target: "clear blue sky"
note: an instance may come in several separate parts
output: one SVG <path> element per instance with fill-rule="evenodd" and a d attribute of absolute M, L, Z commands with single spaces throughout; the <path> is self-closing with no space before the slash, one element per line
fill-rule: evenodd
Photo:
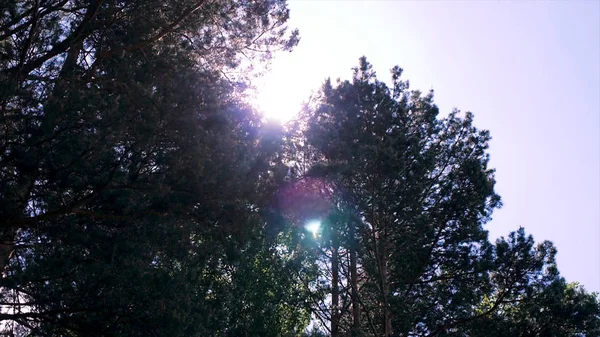
<path fill-rule="evenodd" d="M 366 55 L 382 79 L 388 77 L 388 69 L 397 64 L 402 67 L 413 88 L 435 90 L 437 104 L 445 114 L 454 107 L 474 112 L 476 125 L 490 130 L 493 138 L 490 149 L 492 166 L 497 169 L 497 189 L 506 205 L 496 212 L 493 221 L 486 226 L 494 238 L 522 226 L 539 241 L 549 239 L 557 245 L 559 270 L 570 281 L 579 281 L 592 291 L 600 291 L 600 1 L 562 1 L 318 1 L 290 1 L 291 25 L 300 29 L 301 43 L 291 54 L 278 54 L 273 64 L 271 73 L 262 79 L 261 106 L 270 114 L 293 114 L 326 77 L 348 78 L 360 55 Z"/>

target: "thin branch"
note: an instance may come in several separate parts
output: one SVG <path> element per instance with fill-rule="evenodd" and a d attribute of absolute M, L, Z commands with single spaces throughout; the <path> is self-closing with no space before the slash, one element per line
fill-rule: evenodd
<path fill-rule="evenodd" d="M 172 32 L 185 20 L 191 15 L 202 7 L 207 0 L 201 0 L 189 8 L 179 17 L 173 22 L 162 30 L 160 33 L 149 39 L 141 41 L 135 44 L 126 47 L 108 51 L 98 53 L 98 59 L 106 58 L 114 56 L 119 54 L 123 52 L 130 52 L 139 49 L 143 48 L 159 40 L 168 34 Z"/>
<path fill-rule="evenodd" d="M 98 13 L 99 8 L 105 0 L 98 0 L 91 3 L 84 17 L 81 22 L 71 35 L 70 35 L 65 39 L 57 44 L 49 51 L 44 55 L 37 58 L 21 66 L 18 66 L 6 69 L 1 72 L 6 74 L 27 75 L 35 69 L 39 67 L 52 58 L 69 50 L 71 46 L 83 40 L 92 33 L 88 26 Z"/>

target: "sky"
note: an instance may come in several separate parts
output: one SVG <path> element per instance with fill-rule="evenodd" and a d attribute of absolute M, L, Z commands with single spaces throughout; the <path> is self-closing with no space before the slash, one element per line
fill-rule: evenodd
<path fill-rule="evenodd" d="M 327 77 L 348 79 L 360 56 L 366 55 L 381 79 L 388 79 L 390 68 L 399 64 L 413 89 L 435 90 L 435 101 L 444 115 L 454 108 L 475 113 L 475 124 L 480 128 L 490 130 L 493 139 L 490 146 L 491 166 L 496 168 L 497 192 L 502 196 L 504 206 L 494 213 L 494 219 L 486 225 L 492 240 L 522 226 L 539 241 L 548 240 L 555 242 L 559 270 L 568 281 L 578 281 L 590 291 L 600 291 L 600 0 L 483 1 L 431 1 L 343 1 L 293 0 L 288 4 L 291 12 L 290 26 L 300 29 L 301 41 L 294 51 L 276 55 L 269 73 L 257 82 L 260 89 L 259 105 L 270 118 L 286 119 L 293 115 Z"/>

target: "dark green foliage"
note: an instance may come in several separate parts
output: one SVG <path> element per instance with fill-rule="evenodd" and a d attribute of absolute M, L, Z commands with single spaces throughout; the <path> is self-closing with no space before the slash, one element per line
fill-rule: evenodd
<path fill-rule="evenodd" d="M 485 257 L 488 253 L 487 236 L 481 227 L 500 200 L 493 190 L 493 171 L 487 168 L 486 150 L 489 134 L 473 127 L 471 114 L 461 119 L 455 111 L 446 119 L 437 119 L 438 110 L 432 102 L 432 94 L 422 97 L 418 91 L 409 91 L 407 82 L 400 81 L 401 69 L 394 69 L 392 89 L 377 80 L 371 67 L 363 57 L 351 82 L 340 82 L 334 89 L 328 81 L 323 87 L 321 104 L 309 118 L 308 141 L 332 164 L 329 176 L 343 189 L 345 198 L 354 206 L 353 212 L 362 219 L 358 229 L 361 246 L 361 264 L 364 269 L 364 291 L 365 311 L 372 318 L 373 329 L 390 333 L 390 323 L 396 332 L 419 330 L 422 323 L 429 330 L 453 312 L 464 314 L 466 309 L 483 295 L 478 289 L 485 277 Z M 439 299 L 454 298 L 451 304 Z"/>
<path fill-rule="evenodd" d="M 596 336 L 600 334 L 600 305 L 597 295 L 588 293 L 576 283 L 566 283 L 564 279 L 559 277 L 554 260 L 555 250 L 551 243 L 545 242 L 534 247 L 533 237 L 527 237 L 522 229 L 509 236 L 508 240 L 500 239 L 496 245 L 496 271 L 493 275 L 493 290 L 482 302 L 478 309 L 480 317 L 467 324 L 462 330 L 467 332 L 472 336 Z M 510 291 L 502 291 L 508 283 L 512 284 Z M 508 276 L 514 274 L 513 270 L 517 271 L 516 276 Z"/>
<path fill-rule="evenodd" d="M 284 33 L 288 14 L 285 1 L 58 1 L 3 2 L 0 9 L 0 226 L 2 242 L 0 248 L 2 303 L 13 308 L 0 314 L 3 322 L 15 322 L 35 336 L 148 336 L 239 335 L 240 329 L 251 331 L 252 336 L 278 336 L 297 326 L 301 307 L 296 300 L 284 308 L 280 305 L 290 280 L 279 273 L 281 263 L 274 255 L 267 271 L 253 259 L 273 249 L 260 240 L 263 223 L 257 212 L 268 200 L 278 176 L 276 167 L 268 165 L 276 159 L 277 144 L 254 111 L 243 103 L 244 78 L 227 76 L 244 58 L 267 59 L 273 49 L 290 49 L 297 41 L 297 33 Z M 274 293 L 273 297 L 237 297 L 245 286 Z M 264 312 L 242 305 L 245 301 L 264 302 Z M 247 280 L 239 276 L 240 271 L 265 277 Z"/>
<path fill-rule="evenodd" d="M 340 259 L 331 260 L 329 266 L 334 273 L 342 267 L 339 285 L 347 300 L 355 291 L 357 298 L 353 305 L 342 299 L 338 332 L 332 331 L 332 335 L 415 336 L 442 336 L 454 331 L 463 337 L 470 326 L 484 317 L 502 316 L 506 301 L 513 302 L 532 292 L 544 292 L 559 280 L 554 260 L 555 251 L 550 243 L 544 243 L 533 249 L 533 240 L 521 231 L 511 234 L 508 241 L 500 240 L 495 247 L 489 243 L 486 232 L 482 227 L 491 217 L 492 211 L 500 205 L 500 198 L 494 191 L 494 171 L 488 167 L 489 132 L 473 127 L 473 115 L 455 110 L 446 117 L 440 117 L 431 92 L 424 96 L 418 91 L 409 89 L 409 82 L 400 80 L 402 69 L 393 68 L 391 87 L 378 80 L 370 64 L 362 57 L 351 81 L 325 82 L 316 102 L 305 111 L 306 139 L 313 154 L 312 167 L 306 175 L 322 177 L 328 180 L 342 201 L 337 203 L 337 210 L 346 216 L 330 219 L 328 225 L 335 228 Z M 358 255 L 357 277 L 352 282 L 350 272 L 343 270 L 354 250 Z M 582 320 L 597 321 L 589 310 Z M 356 305 L 360 307 L 360 316 L 354 312 Z"/>
<path fill-rule="evenodd" d="M 473 126 L 473 114 L 455 111 L 443 118 L 433 102 L 433 94 L 410 90 L 398 67 L 393 69 L 391 86 L 378 80 L 370 64 L 362 57 L 351 81 L 324 84 L 317 101 L 307 107 L 298 129 L 266 124 L 245 101 L 248 68 L 271 57 L 272 50 L 290 50 L 298 41 L 297 32 L 286 33 L 288 14 L 285 0 L 171 1 L 51 0 L 9 1 L 0 4 L 0 307 L 0 328 L 9 335 L 28 336 L 326 336 L 318 327 L 304 332 L 309 323 L 329 327 L 331 336 L 596 336 L 600 329 L 598 297 L 560 278 L 554 259 L 556 252 L 551 243 L 537 244 L 522 229 L 491 244 L 483 227 L 500 203 L 487 151 L 490 134 Z M 309 220 L 321 220 L 323 231 L 314 236 L 303 228 Z"/>

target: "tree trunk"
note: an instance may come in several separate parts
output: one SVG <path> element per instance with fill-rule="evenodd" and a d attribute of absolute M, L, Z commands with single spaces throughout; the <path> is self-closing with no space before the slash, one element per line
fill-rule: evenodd
<path fill-rule="evenodd" d="M 384 316 L 384 329 L 385 327 L 384 336 L 387 337 L 391 337 L 392 335 L 391 315 L 388 297 L 389 291 L 389 287 L 387 277 L 388 272 L 387 265 L 388 260 L 387 255 L 387 248 L 384 243 L 382 250 L 381 263 L 382 290 Z"/>
<path fill-rule="evenodd" d="M 352 312 L 353 322 L 352 335 L 355 336 L 357 335 L 360 329 L 360 310 L 358 298 L 357 254 L 357 245 L 355 235 L 354 226 L 354 222 L 351 221 L 349 225 L 350 237 L 350 272 L 351 292 Z"/>
<path fill-rule="evenodd" d="M 338 248 L 336 244 L 332 249 L 332 256 L 331 260 L 332 272 L 332 298 L 331 329 L 331 337 L 339 337 L 339 280 L 338 257 Z"/>
<path fill-rule="evenodd" d="M 0 274 L 4 277 L 4 271 L 12 255 L 14 247 L 14 242 L 16 234 L 17 229 L 14 227 L 10 227 L 3 230 L 0 236 Z"/>
<path fill-rule="evenodd" d="M 20 218 L 26 209 L 35 181 L 35 173 L 26 172 L 28 173 L 19 172 L 24 176 L 17 183 L 21 188 L 16 191 L 13 201 L 15 211 L 9 215 L 7 221 L 0 221 L 0 278 L 3 278 L 6 267 L 13 254 L 16 236 L 20 228 L 13 221 Z"/>

